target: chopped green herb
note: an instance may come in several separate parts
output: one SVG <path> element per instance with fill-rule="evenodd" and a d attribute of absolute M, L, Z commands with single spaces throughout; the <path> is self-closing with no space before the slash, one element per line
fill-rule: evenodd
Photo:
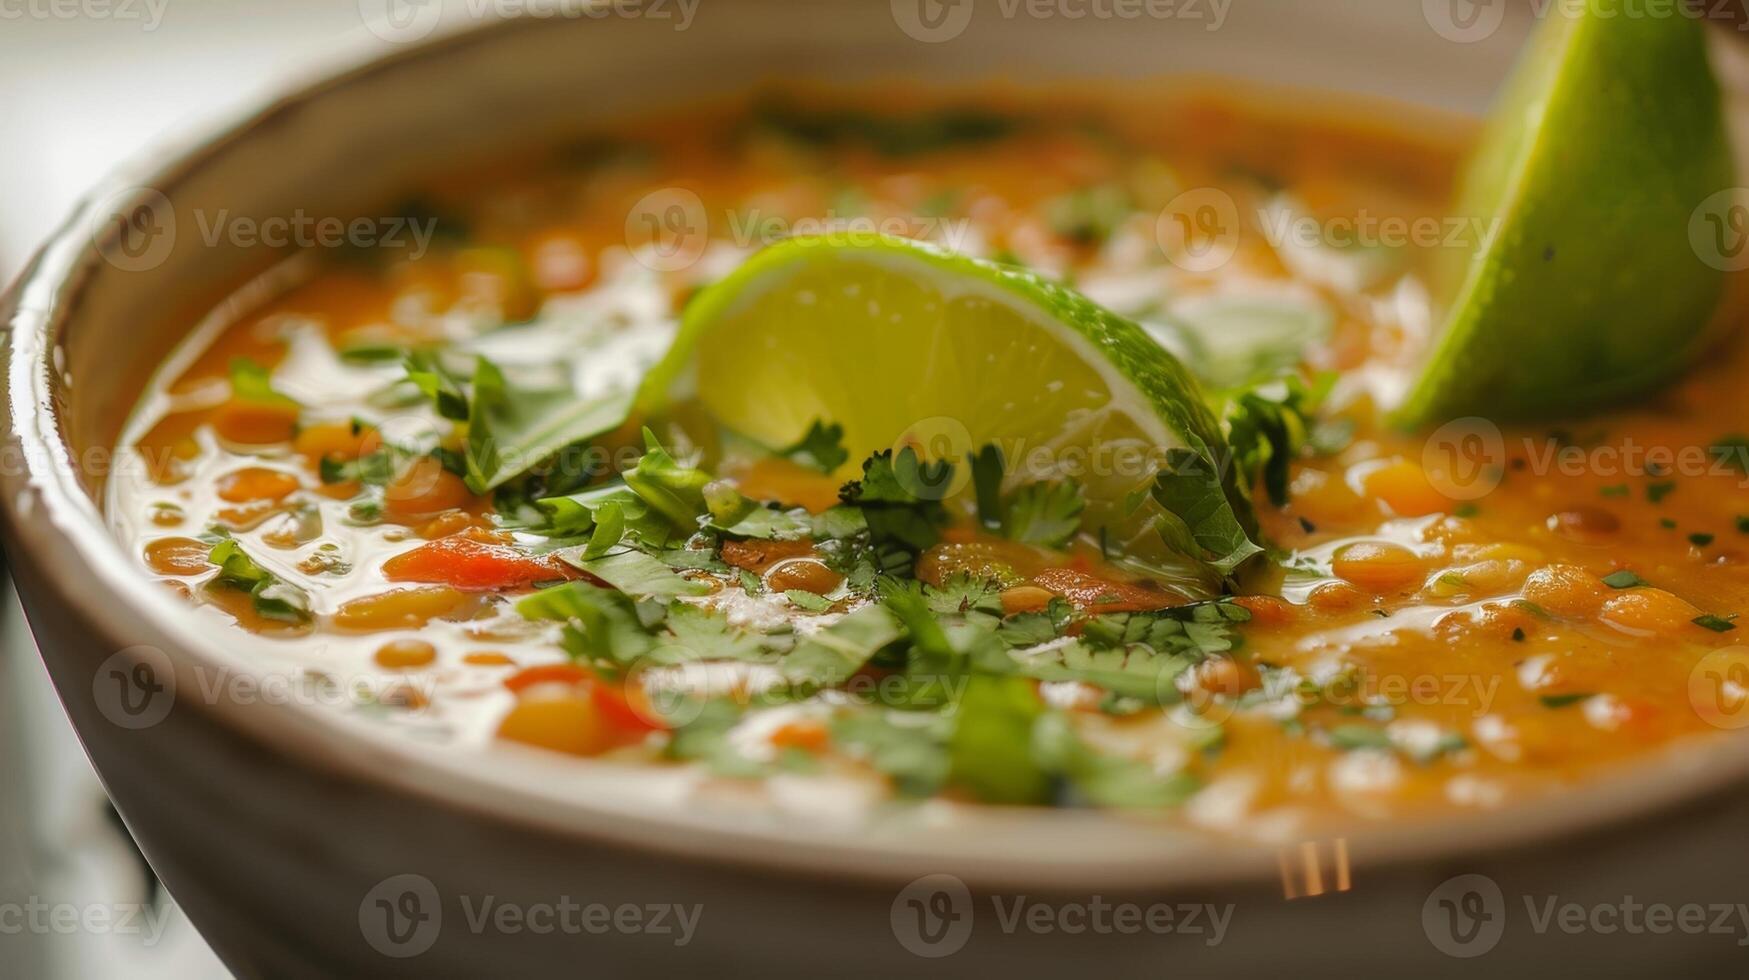
<path fill-rule="evenodd" d="M 234 539 L 227 537 L 217 542 L 208 554 L 208 561 L 219 567 L 219 572 L 208 585 L 238 589 L 250 593 L 255 612 L 264 618 L 299 624 L 307 622 L 312 618 L 310 597 L 304 590 L 278 577 L 255 562 Z"/>
<path fill-rule="evenodd" d="M 278 405 L 296 409 L 300 403 L 272 388 L 271 372 L 250 358 L 240 357 L 229 362 L 229 378 L 234 398 L 255 403 Z"/>
<path fill-rule="evenodd" d="M 815 419 L 807 432 L 798 442 L 780 451 L 779 455 L 786 457 L 799 464 L 829 474 L 834 472 L 848 460 L 849 454 L 842 444 L 843 427 L 835 423 L 829 425 Z"/>
<path fill-rule="evenodd" d="M 1670 494 L 1675 491 L 1677 484 L 1672 481 L 1661 481 L 1648 484 L 1646 488 L 1647 499 L 1654 504 L 1659 504 Z"/>
<path fill-rule="evenodd" d="M 1339 725 L 1329 730 L 1328 735 L 1331 743 L 1334 747 L 1346 750 L 1367 749 L 1389 749 L 1393 744 L 1388 734 L 1382 729 L 1371 725 L 1355 724 Z"/>
<path fill-rule="evenodd" d="M 1736 625 L 1733 621 L 1734 617 L 1722 617 L 1711 614 L 1706 614 L 1692 620 L 1693 623 L 1711 631 L 1722 633 L 1736 629 Z"/>
<path fill-rule="evenodd" d="M 677 574 L 661 561 L 640 551 L 629 550 L 592 559 L 565 557 L 571 563 L 622 592 L 636 598 L 651 598 L 666 599 L 707 594 L 711 589 L 705 583 L 690 580 Z"/>
<path fill-rule="evenodd" d="M 1052 782 L 1032 750 L 1034 726 L 1046 711 L 1032 683 L 1024 678 L 975 675 L 968 678 L 954 714 L 954 730 L 949 740 L 950 782 L 963 787 L 984 802 L 1008 804 L 1033 804 L 1047 802 Z"/>
<path fill-rule="evenodd" d="M 1619 484 L 1602 487 L 1600 491 L 1601 496 L 1608 498 L 1625 498 L 1631 495 L 1631 488 L 1626 484 Z"/>
<path fill-rule="evenodd" d="M 1709 453 L 1722 464 L 1749 475 L 1749 435 L 1731 434 L 1715 440 L 1708 448 Z"/>
<path fill-rule="evenodd" d="M 1544 706 L 1551 709 L 1560 709 L 1580 703 L 1594 696 L 1592 693 L 1570 693 L 1572 694 L 1544 695 L 1539 699 Z"/>
<path fill-rule="evenodd" d="M 1602 580 L 1605 584 L 1614 589 L 1628 589 L 1650 585 L 1634 571 L 1623 569 L 1606 576 Z"/>
<path fill-rule="evenodd" d="M 1715 535 L 1708 533 L 1693 533 L 1688 536 L 1688 541 L 1697 547 L 1706 547 L 1712 544 L 1715 539 Z"/>
<path fill-rule="evenodd" d="M 831 600 L 817 594 L 798 589 L 785 590 L 784 594 L 791 604 L 805 611 L 817 613 L 829 610 L 833 604 Z"/>

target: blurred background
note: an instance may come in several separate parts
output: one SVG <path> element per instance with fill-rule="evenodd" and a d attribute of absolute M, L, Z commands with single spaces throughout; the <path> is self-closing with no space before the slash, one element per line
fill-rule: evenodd
<path fill-rule="evenodd" d="M 0 160 L 0 283 L 8 283 L 84 192 L 119 161 L 257 98 L 258 93 L 337 60 L 388 44 L 361 28 L 373 0 L 0 0 Z M 164 894 L 115 817 L 49 686 L 8 581 L 0 580 L 0 907 L 20 909 L 0 919 L 0 979 L 115 977 L 202 980 L 229 975 Z M 112 915 L 115 926 L 106 932 L 65 925 L 74 910 Z M 20 928 L 22 914 L 47 923 L 44 929 Z"/>

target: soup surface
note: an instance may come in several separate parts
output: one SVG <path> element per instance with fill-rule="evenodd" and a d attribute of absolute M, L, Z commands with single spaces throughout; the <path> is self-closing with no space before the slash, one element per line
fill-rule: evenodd
<path fill-rule="evenodd" d="M 544 157 L 436 184 L 398 213 L 412 231 L 401 246 L 304 252 L 267 280 L 272 297 L 213 318 L 173 356 L 134 414 L 109 491 L 110 520 L 149 573 L 275 673 L 297 677 L 338 704 L 458 745 L 638 761 L 696 772 L 698 792 L 739 792 L 797 778 L 867 801 L 930 799 L 1157 809 L 1199 826 L 1250 836 L 1289 836 L 1307 825 L 1493 808 L 1550 792 L 1681 740 L 1749 724 L 1749 663 L 1735 619 L 1749 597 L 1749 404 L 1740 342 L 1652 400 L 1558 426 L 1510 427 L 1475 418 L 1411 436 L 1380 421 L 1433 320 L 1421 273 L 1439 249 L 1473 247 L 1482 229 L 1443 218 L 1461 146 L 1338 115 L 1272 112 L 1216 97 L 1023 99 L 993 93 L 971 102 L 757 101 L 609 130 Z M 1250 493 L 1269 552 L 1211 583 L 1184 579 L 1112 545 L 1089 473 L 1031 481 L 918 438 L 866 461 L 847 456 L 828 417 L 790 446 L 757 446 L 683 399 L 572 445 L 508 438 L 481 459 L 485 389 L 538 422 L 613 400 L 664 353 L 687 301 L 765 244 L 803 234 L 907 237 L 1040 273 L 1137 322 L 1202 378 L 1215 403 L 1258 385 L 1295 434 Z M 906 484 L 933 454 L 972 478 L 945 499 Z"/>

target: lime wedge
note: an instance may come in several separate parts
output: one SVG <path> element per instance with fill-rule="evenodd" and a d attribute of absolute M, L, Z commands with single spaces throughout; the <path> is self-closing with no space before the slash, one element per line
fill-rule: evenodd
<path fill-rule="evenodd" d="M 1255 552 L 1250 508 L 1236 487 L 1219 426 L 1186 369 L 1138 326 L 1031 272 L 964 257 L 905 239 L 868 236 L 855 241 L 801 236 L 767 248 L 691 301 L 671 352 L 650 372 L 639 399 L 646 412 L 677 400 L 695 399 L 724 426 L 769 447 L 794 443 L 817 420 L 841 424 L 850 460 L 840 474 L 849 478 L 872 452 L 910 445 L 924 458 L 963 461 L 965 454 L 991 442 L 1002 450 L 1012 478 L 1074 477 L 1088 496 L 1088 519 L 1112 528 L 1135 509 L 1136 491 L 1153 487 L 1163 460 L 1201 460 L 1206 492 L 1161 494 L 1213 563 L 1224 571 Z"/>
<path fill-rule="evenodd" d="M 1724 273 L 1690 240 L 1691 219 L 1703 203 L 1736 182 L 1716 82 L 1708 65 L 1703 25 L 1674 6 L 1630 16 L 1613 0 L 1552 4 L 1495 108 L 1459 188 L 1458 215 L 1479 218 L 1490 231 L 1475 250 L 1453 250 L 1433 280 L 1447 320 L 1396 416 L 1409 425 L 1466 415 L 1517 418 L 1566 414 L 1641 391 L 1680 371 L 1706 343 L 1725 292 Z"/>

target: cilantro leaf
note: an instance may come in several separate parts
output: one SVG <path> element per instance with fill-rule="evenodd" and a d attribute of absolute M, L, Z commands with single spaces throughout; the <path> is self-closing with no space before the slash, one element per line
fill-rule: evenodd
<path fill-rule="evenodd" d="M 1024 678 L 975 675 L 968 677 L 954 715 L 954 729 L 948 743 L 949 780 L 985 802 L 1005 804 L 1030 804 L 1048 801 L 1052 781 L 1032 752 L 1033 728 L 1046 711 L 1032 683 Z"/>
<path fill-rule="evenodd" d="M 523 526 L 523 530 L 553 538 L 571 538 L 598 531 L 600 524 L 611 521 L 620 525 L 618 533 L 603 537 L 612 537 L 614 545 L 625 539 L 645 548 L 662 548 L 674 537 L 672 524 L 623 483 L 615 482 L 567 496 L 540 498 L 533 506 L 542 519 Z M 589 557 L 598 557 L 602 552 L 597 550 L 592 535 Z"/>
<path fill-rule="evenodd" d="M 834 472 L 848 460 L 850 454 L 843 446 L 843 427 L 835 423 L 828 425 L 816 419 L 798 442 L 780 451 L 779 455 L 786 457 L 799 464 L 829 474 Z"/>
<path fill-rule="evenodd" d="M 1164 808 L 1181 804 L 1200 788 L 1200 782 L 1194 775 L 1182 771 L 1163 774 L 1141 761 L 1106 754 L 1094 750 L 1076 735 L 1066 715 L 1060 712 L 1050 712 L 1037 721 L 1034 731 L 1034 750 L 1044 767 L 1066 779 L 1076 795 L 1095 806 L 1119 808 Z"/>
<path fill-rule="evenodd" d="M 573 658 L 621 667 L 629 666 L 654 647 L 654 639 L 635 609 L 630 598 L 619 592 L 583 581 L 574 581 L 537 592 L 518 601 L 515 608 L 524 618 L 565 623 L 561 644 Z"/>
<path fill-rule="evenodd" d="M 890 778 L 897 793 L 903 797 L 920 798 L 935 795 L 947 781 L 951 766 L 946 744 L 952 729 L 952 719 L 945 715 L 876 709 L 841 713 L 833 718 L 831 729 L 832 740 L 850 755 L 862 758 L 872 767 Z"/>
<path fill-rule="evenodd" d="M 1080 529 L 1082 513 L 1086 505 L 1080 486 L 1071 479 L 1030 484 L 1019 488 L 1007 499 L 1002 518 L 1002 529 L 1006 537 L 1019 542 L 1050 548 L 1060 548 L 1067 544 Z"/>
<path fill-rule="evenodd" d="M 1313 413 L 1323 397 L 1324 391 L 1310 388 L 1296 376 L 1288 377 L 1234 393 L 1227 398 L 1222 419 L 1241 485 L 1247 490 L 1261 480 L 1270 503 L 1278 507 L 1287 504 L 1289 467 L 1301 449 L 1311 441 Z"/>
<path fill-rule="evenodd" d="M 1167 451 L 1166 464 L 1156 478 L 1153 490 L 1154 499 L 1189 532 L 1189 537 L 1204 554 L 1198 556 L 1223 574 L 1230 574 L 1249 559 L 1264 552 L 1255 542 L 1227 495 L 1223 480 L 1207 457 L 1193 450 L 1176 448 Z"/>
<path fill-rule="evenodd" d="M 1722 465 L 1731 467 L 1745 474 L 1749 474 L 1749 435 L 1734 433 L 1716 439 L 1708 448 L 1708 452 Z"/>
<path fill-rule="evenodd" d="M 231 359 L 228 367 L 229 379 L 234 397 L 244 401 L 295 408 L 299 407 L 299 403 L 273 388 L 270 371 L 247 356 Z"/>
<path fill-rule="evenodd" d="M 784 595 L 792 605 L 806 612 L 815 613 L 825 612 L 831 608 L 833 604 L 831 600 L 814 593 L 799 589 L 789 589 L 784 591 Z"/>
<path fill-rule="evenodd" d="M 444 418 L 467 422 L 466 481 L 474 493 L 485 493 L 529 471 L 569 447 L 614 428 L 625 420 L 633 397 L 630 391 L 583 398 L 567 384 L 513 384 L 500 368 L 482 355 L 474 360 L 472 377 L 465 390 L 458 374 L 433 353 L 415 353 L 406 362 L 407 375 Z"/>
<path fill-rule="evenodd" d="M 922 463 L 912 447 L 905 447 L 896 454 L 891 449 L 878 452 L 863 463 L 863 478 L 845 485 L 840 494 L 844 503 L 861 510 L 875 547 L 891 546 L 901 550 L 912 558 L 935 543 L 948 517 L 939 495 L 951 482 L 953 466 L 947 461 Z"/>
<path fill-rule="evenodd" d="M 967 454 L 980 521 L 986 528 L 995 529 L 1001 526 L 1003 518 L 1001 491 L 1005 464 L 1000 448 L 994 444 L 986 444 L 974 453 Z"/>
<path fill-rule="evenodd" d="M 1733 617 L 1723 617 L 1713 614 L 1704 614 L 1691 620 L 1695 624 L 1709 630 L 1721 633 L 1734 630 L 1738 627 L 1733 621 Z"/>
<path fill-rule="evenodd" d="M 584 558 L 564 555 L 566 561 L 632 597 L 666 599 L 707 594 L 711 588 L 704 583 L 687 579 L 677 574 L 661 561 L 640 551 L 628 550 L 595 558 Z"/>
<path fill-rule="evenodd" d="M 690 604 L 677 602 L 670 605 L 663 626 L 667 636 L 659 639 L 649 658 L 656 663 L 680 663 L 696 661 L 716 661 L 767 662 L 776 654 L 776 645 L 771 639 L 734 625 L 721 614 Z"/>
<path fill-rule="evenodd" d="M 659 443 L 653 432 L 646 428 L 643 433 L 647 450 L 633 469 L 622 474 L 626 484 L 653 509 L 665 517 L 676 527 L 689 531 L 696 528 L 698 519 L 708 513 L 704 488 L 714 480 L 709 474 L 697 469 L 680 465 Z"/>
<path fill-rule="evenodd" d="M 226 537 L 216 543 L 209 553 L 208 560 L 220 570 L 208 585 L 239 589 L 250 594 L 255 612 L 265 618 L 297 624 L 306 623 L 312 618 L 310 597 L 302 588 L 285 581 L 256 563 L 233 538 Z"/>
<path fill-rule="evenodd" d="M 842 683 L 864 665 L 875 653 L 904 636 L 902 626 L 889 610 L 879 605 L 866 605 L 848 614 L 833 624 L 806 637 L 784 658 L 780 668 L 787 680 L 800 685 L 830 686 Z"/>

